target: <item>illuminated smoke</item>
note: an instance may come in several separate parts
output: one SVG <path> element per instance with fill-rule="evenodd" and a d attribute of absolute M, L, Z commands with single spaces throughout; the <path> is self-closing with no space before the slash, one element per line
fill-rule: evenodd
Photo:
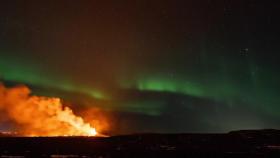
<path fill-rule="evenodd" d="M 68 107 L 63 106 L 59 98 L 52 98 L 36 96 L 31 96 L 30 93 L 31 92 L 29 88 L 25 86 L 19 86 L 11 88 L 8 88 L 1 84 L 0 85 L 0 112 L 6 114 L 6 116 L 1 115 L 0 117 L 8 117 L 9 120 L 14 122 L 19 127 L 18 132 L 23 135 L 28 136 L 93 136 L 97 135 L 96 130 L 89 123 L 85 123 L 81 117 L 75 115 L 72 110 Z"/>

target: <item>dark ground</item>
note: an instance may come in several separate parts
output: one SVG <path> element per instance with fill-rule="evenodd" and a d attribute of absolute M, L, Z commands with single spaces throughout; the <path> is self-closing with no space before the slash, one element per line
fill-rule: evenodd
<path fill-rule="evenodd" d="M 96 157 L 100 158 L 121 157 L 265 157 L 280 156 L 280 131 L 276 130 L 265 130 L 257 131 L 249 130 L 247 131 L 238 131 L 225 134 L 142 134 L 122 136 L 115 136 L 106 138 L 92 137 L 19 137 L 2 135 L 0 138 L 0 157 L 18 156 L 29 157 Z"/>

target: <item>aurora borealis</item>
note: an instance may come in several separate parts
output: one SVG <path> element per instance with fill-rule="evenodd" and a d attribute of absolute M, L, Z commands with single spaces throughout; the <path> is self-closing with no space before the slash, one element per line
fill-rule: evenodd
<path fill-rule="evenodd" d="M 4 83 L 15 83 L 26 84 L 34 88 L 34 94 L 56 95 L 70 101 L 75 100 L 74 94 L 78 94 L 87 100 L 81 103 L 110 111 L 114 116 L 114 123 L 119 125 L 118 130 L 112 129 L 113 133 L 156 132 L 220 132 L 242 129 L 280 128 L 280 113 L 279 83 L 280 77 L 278 73 L 279 63 L 279 27 L 277 9 L 277 5 L 269 2 L 258 2 L 253 0 L 239 1 L 234 0 L 182 1 L 148 1 L 143 0 L 118 2 L 76 1 L 43 2 L 29 1 L 25 3 L 18 1 L 3 2 L 0 8 L 0 77 Z M 0 125 L 0 129 L 8 127 Z"/>

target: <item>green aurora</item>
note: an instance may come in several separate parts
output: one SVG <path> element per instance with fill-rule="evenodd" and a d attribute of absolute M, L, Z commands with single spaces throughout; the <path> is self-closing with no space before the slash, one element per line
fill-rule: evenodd
<path fill-rule="evenodd" d="M 97 99 L 108 99 L 109 97 L 110 96 L 106 96 L 100 91 L 81 84 L 74 83 L 64 78 L 62 80 L 61 77 L 50 75 L 48 71 L 44 73 L 43 68 L 37 65 L 32 65 L 32 63 L 23 61 L 16 58 L 6 57 L 2 57 L 0 60 L 0 77 L 5 80 L 28 84 L 38 86 L 58 89 L 64 91 L 81 93 L 85 94 Z"/>
<path fill-rule="evenodd" d="M 143 92 L 147 91 L 166 92 L 208 99 L 227 104 L 229 106 L 235 106 L 235 104 L 244 104 L 258 108 L 275 117 L 279 115 L 280 107 L 279 108 L 280 101 L 275 86 L 279 83 L 276 83 L 277 79 L 272 72 L 270 73 L 266 70 L 259 69 L 257 73 L 252 74 L 248 74 L 249 79 L 238 80 L 233 80 L 234 76 L 228 72 L 225 74 L 206 74 L 207 78 L 201 77 L 201 74 L 189 74 L 188 77 L 182 77 L 158 75 L 141 75 L 136 79 L 126 80 L 122 80 L 119 86 L 122 89 L 136 89 Z M 32 63 L 24 62 L 15 58 L 2 57 L 0 61 L 0 67 L 1 77 L 6 80 L 38 86 L 47 87 L 70 92 L 75 92 L 85 94 L 95 99 L 118 99 L 116 98 L 112 98 L 98 90 L 84 85 L 78 82 L 71 82 L 64 77 L 51 75 L 49 72 L 44 74 L 43 67 L 32 65 Z M 155 101 L 146 101 L 144 102 L 138 101 L 136 102 L 130 102 L 116 105 L 111 105 L 108 109 L 116 109 L 124 111 L 137 112 L 155 115 L 159 115 L 164 108 L 165 103 L 163 101 L 159 102 Z M 242 74 L 242 70 L 240 67 L 239 73 Z"/>
<path fill-rule="evenodd" d="M 195 97 L 208 99 L 220 102 L 225 104 L 229 106 L 243 105 L 247 105 L 253 108 L 261 110 L 266 113 L 275 117 L 278 117 L 280 113 L 280 100 L 278 96 L 279 77 L 274 75 L 275 73 L 265 69 L 258 68 L 258 71 L 250 70 L 248 74 L 248 70 L 243 67 L 239 67 L 238 71 L 232 73 L 228 71 L 225 73 L 217 73 L 211 74 L 207 73 L 203 75 L 197 73 L 193 74 L 192 73 L 182 76 L 176 77 L 176 75 L 171 77 L 167 75 L 143 75 L 134 81 L 129 80 L 125 80 L 120 82 L 123 88 L 135 88 L 141 91 L 148 91 L 167 92 L 181 94 Z M 251 65 L 249 65 L 247 69 L 251 69 Z M 255 64 L 253 68 L 257 67 Z M 239 78 L 244 77 L 241 79 Z"/>

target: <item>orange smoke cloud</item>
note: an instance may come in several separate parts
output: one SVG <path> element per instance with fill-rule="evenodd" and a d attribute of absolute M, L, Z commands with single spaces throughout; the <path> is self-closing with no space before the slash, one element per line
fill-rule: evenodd
<path fill-rule="evenodd" d="M 97 135 L 96 129 L 89 124 L 84 121 L 81 117 L 75 115 L 72 110 L 68 107 L 63 106 L 59 98 L 52 98 L 35 96 L 31 96 L 30 93 L 31 92 L 29 88 L 25 86 L 19 86 L 11 88 L 8 88 L 1 84 L 0 85 L 0 112 L 4 112 L 8 118 L 20 127 L 18 130 L 19 133 L 26 136 L 93 136 Z"/>
<path fill-rule="evenodd" d="M 96 130 L 102 133 L 107 133 L 111 127 L 111 126 L 113 126 L 108 123 L 113 121 L 113 119 L 111 117 L 112 114 L 110 114 L 107 112 L 100 110 L 102 109 L 96 108 L 90 108 L 85 110 L 84 110 L 80 113 L 82 117 L 83 115 L 84 120 L 92 125 L 96 128 Z"/>

